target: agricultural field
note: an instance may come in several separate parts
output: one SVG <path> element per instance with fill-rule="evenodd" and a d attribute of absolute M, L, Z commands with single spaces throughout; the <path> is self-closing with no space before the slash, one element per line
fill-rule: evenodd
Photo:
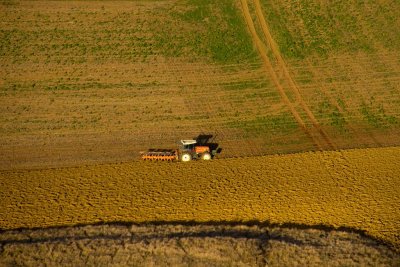
<path fill-rule="evenodd" d="M 134 222 L 138 223 L 155 222 L 243 222 L 261 222 L 275 224 L 286 224 L 324 226 L 336 228 L 342 227 L 362 231 L 375 238 L 398 247 L 400 243 L 399 237 L 400 229 L 400 182 L 399 177 L 400 165 L 394 163 L 400 158 L 400 148 L 378 148 L 328 152 L 309 152 L 300 154 L 213 160 L 209 162 L 171 163 L 137 162 L 76 167 L 35 170 L 0 171 L 0 229 L 32 228 L 114 222 Z"/>
<path fill-rule="evenodd" d="M 255 227 L 258 238 L 245 240 L 229 240 L 227 244 L 216 238 L 191 249 L 198 251 L 212 243 L 226 250 L 229 242 L 264 253 L 257 230 L 271 232 L 274 227 L 287 226 L 297 232 L 284 240 L 294 240 L 305 247 L 280 244 L 269 247 L 281 261 L 303 248 L 319 260 L 338 253 L 341 263 L 351 265 L 341 253 L 318 250 L 328 242 L 352 244 L 351 252 L 370 255 L 365 264 L 395 264 L 400 250 L 400 1 L 306 1 L 306 0 L 136 0 L 136 1 L 37 1 L 0 0 L 0 253 L 12 261 L 22 256 L 30 260 L 32 245 L 46 255 L 46 242 L 25 245 L 24 240 L 7 241 L 7 235 L 57 235 L 52 229 L 69 229 L 74 233 L 104 223 L 111 228 L 106 231 L 116 231 L 112 225 L 138 225 L 140 231 L 163 231 L 172 224 L 178 227 Z M 222 151 L 211 161 L 190 163 L 139 162 L 140 152 L 150 148 L 174 148 L 179 140 L 209 135 Z M 155 251 L 169 255 L 162 240 L 146 241 Z M 243 257 L 261 266 L 265 256 L 242 254 Z M 344 231 L 342 238 L 324 239 L 325 232 Z M 171 240 L 174 249 L 182 249 L 182 239 Z M 190 262 L 196 254 L 186 255 L 181 261 Z M 154 253 L 132 244 L 145 255 Z M 84 248 L 82 241 L 73 244 L 80 249 Z M 63 250 L 64 243 L 55 245 Z"/>
<path fill-rule="evenodd" d="M 0 169 L 69 166 L 96 163 L 130 161 L 138 157 L 138 152 L 153 147 L 173 147 L 179 139 L 191 138 L 201 134 L 212 134 L 223 149 L 220 157 L 236 157 L 335 149 L 395 146 L 400 142 L 399 107 L 400 64 L 399 1 L 368 2 L 350 1 L 329 4 L 315 1 L 241 0 L 174 0 L 148 1 L 1 1 L 0 44 Z"/>

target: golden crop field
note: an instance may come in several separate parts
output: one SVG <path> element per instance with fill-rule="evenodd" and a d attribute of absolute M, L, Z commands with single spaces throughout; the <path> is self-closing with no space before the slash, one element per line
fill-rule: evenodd
<path fill-rule="evenodd" d="M 367 234 L 395 245 L 399 246 L 400 222 L 400 167 L 399 162 L 400 148 L 377 148 L 330 152 L 312 152 L 300 154 L 216 160 L 211 162 L 171 163 L 132 162 L 128 163 L 36 170 L 0 171 L 0 229 L 29 228 L 110 222 L 266 222 L 274 224 L 317 225 L 365 230 Z"/>

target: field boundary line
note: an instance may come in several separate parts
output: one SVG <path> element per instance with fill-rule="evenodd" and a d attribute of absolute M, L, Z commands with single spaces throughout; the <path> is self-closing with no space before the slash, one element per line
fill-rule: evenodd
<path fill-rule="evenodd" d="M 317 130 L 329 147 L 331 149 L 337 149 L 337 148 L 333 141 L 329 137 L 327 133 L 323 130 L 312 112 L 309 108 L 306 103 L 302 97 L 299 89 L 289 72 L 289 71 L 276 43 L 273 38 L 271 34 L 262 11 L 261 5 L 259 0 L 254 0 L 256 14 L 261 26 L 264 35 L 269 45 L 274 56 L 277 60 L 278 66 L 283 72 L 283 75 L 289 83 L 291 89 L 296 96 L 296 98 L 299 102 L 301 106 L 306 113 L 313 125 Z"/>
<path fill-rule="evenodd" d="M 273 69 L 273 67 L 267 55 L 266 49 L 263 43 L 257 33 L 253 20 L 252 20 L 247 0 L 241 0 L 242 8 L 244 17 L 247 24 L 253 40 L 260 55 L 262 59 L 264 64 L 264 68 L 269 76 L 273 81 L 277 88 L 279 93 L 281 96 L 283 101 L 289 109 L 292 114 L 297 122 L 306 134 L 306 135 L 310 137 L 314 144 L 317 149 L 322 150 L 322 146 L 312 134 L 308 128 L 307 128 L 305 123 L 286 94 L 283 87 L 279 81 L 279 79 L 277 75 Z"/>

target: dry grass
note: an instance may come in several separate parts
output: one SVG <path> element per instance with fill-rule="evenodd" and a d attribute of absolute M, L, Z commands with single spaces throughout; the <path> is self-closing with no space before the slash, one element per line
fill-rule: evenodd
<path fill-rule="evenodd" d="M 108 222 L 194 221 L 198 222 L 217 221 L 237 222 L 242 221 L 255 221 L 277 223 L 293 223 L 309 225 L 324 225 L 336 227 L 348 227 L 365 231 L 375 237 L 399 246 L 399 187 L 400 166 L 396 164 L 400 156 L 400 148 L 382 148 L 333 152 L 324 152 L 250 158 L 216 160 L 211 162 L 175 163 L 156 163 L 134 162 L 129 163 L 40 170 L 14 171 L 0 171 L 0 228 L 5 229 L 56 226 Z"/>
<path fill-rule="evenodd" d="M 72 227 L 14 231 L 7 231 L 0 234 L 0 246 L 2 246 L 0 264 L 7 266 L 21 265 L 26 266 L 36 266 L 42 264 L 50 266 L 70 265 L 79 266 L 148 266 L 152 265 L 163 266 L 266 266 L 306 266 L 394 266 L 400 262 L 400 256 L 383 245 L 358 233 L 339 231 L 331 229 L 327 230 L 307 228 L 303 229 L 260 226 L 232 225 L 181 225 L 177 224 L 153 225 L 114 225 L 107 225 Z"/>

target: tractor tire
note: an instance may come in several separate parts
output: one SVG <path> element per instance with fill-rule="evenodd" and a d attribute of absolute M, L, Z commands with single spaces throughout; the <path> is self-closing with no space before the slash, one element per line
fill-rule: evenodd
<path fill-rule="evenodd" d="M 190 153 L 183 153 L 181 156 L 181 161 L 184 162 L 188 162 L 192 160 L 192 157 Z"/>
<path fill-rule="evenodd" d="M 211 154 L 207 152 L 206 152 L 202 154 L 201 157 L 202 160 L 211 160 Z"/>

